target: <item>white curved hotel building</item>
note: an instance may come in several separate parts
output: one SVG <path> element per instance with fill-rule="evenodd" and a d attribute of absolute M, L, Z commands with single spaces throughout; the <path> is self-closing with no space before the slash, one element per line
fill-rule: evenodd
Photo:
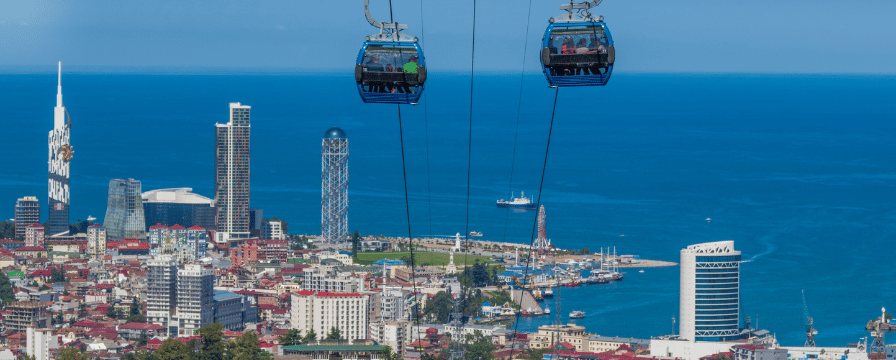
<path fill-rule="evenodd" d="M 734 241 L 720 241 L 691 245 L 680 251 L 680 318 L 679 329 L 680 338 L 692 341 L 730 341 L 739 337 L 741 332 L 739 326 L 739 267 L 741 260 L 741 252 L 734 249 Z"/>

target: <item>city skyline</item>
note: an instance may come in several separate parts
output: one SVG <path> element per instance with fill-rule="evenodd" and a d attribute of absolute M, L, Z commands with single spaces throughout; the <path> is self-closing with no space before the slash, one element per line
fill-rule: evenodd
<path fill-rule="evenodd" d="M 95 29 L 119 27 L 139 10 L 160 22 L 133 20 L 134 43 L 105 58 L 78 50 L 58 56 L 67 62 L 66 104 L 77 110 L 76 128 L 62 99 L 61 62 L 57 70 L 57 99 L 48 140 L 48 201 L 37 196 L 37 224 L 46 206 L 49 231 L 34 225 L 33 194 L 42 192 L 44 142 L 52 81 L 48 71 L 30 71 L 48 54 L 35 55 L 33 43 L 0 64 L 0 93 L 13 131 L 0 184 L 24 241 L 5 241 L 0 258 L 14 261 L 8 275 L 17 301 L 55 301 L 65 295 L 47 277 L 78 279 L 62 286 L 97 313 L 91 302 L 124 303 L 145 294 L 147 319 L 174 335 L 188 336 L 220 318 L 228 330 L 243 331 L 250 319 L 326 334 L 328 326 L 359 338 L 402 347 L 413 339 L 410 321 L 425 324 L 428 342 L 452 330 L 431 307 L 424 322 L 414 318 L 417 301 L 447 305 L 454 288 L 481 288 L 474 301 L 504 301 L 504 287 L 566 285 L 554 300 L 523 298 L 514 324 L 530 335 L 526 342 L 543 348 L 565 341 L 570 352 L 613 352 L 621 335 L 648 341 L 651 356 L 689 360 L 731 353 L 732 360 L 866 360 L 886 337 L 869 319 L 884 319 L 896 280 L 872 253 L 885 259 L 892 240 L 895 114 L 886 100 L 896 94 L 894 73 L 882 44 L 894 34 L 843 43 L 866 30 L 869 37 L 880 32 L 889 3 L 848 5 L 825 0 L 814 4 L 703 4 L 627 3 L 611 0 L 597 8 L 613 31 L 616 48 L 572 45 L 573 26 L 541 45 L 546 17 L 558 15 L 557 4 L 535 3 L 526 29 L 527 3 L 496 2 L 478 7 L 475 59 L 471 57 L 469 4 L 404 3 L 396 7 L 396 21 L 423 17 L 432 23 L 410 22 L 407 34 L 420 37 L 430 71 L 425 95 L 413 107 L 363 103 L 356 93 L 364 80 L 375 92 L 410 91 L 388 67 L 354 60 L 363 37 L 378 30 L 350 20 L 312 47 L 298 29 L 333 20 L 275 14 L 254 7 L 228 29 L 224 23 L 239 12 L 230 7 L 210 11 L 223 17 L 197 16 L 193 25 L 214 36 L 198 45 L 182 23 L 202 5 L 167 4 L 98 9 L 96 17 L 126 8 L 121 18 L 98 21 Z M 62 15 L 35 35 L 35 44 L 56 44 L 45 36 L 68 28 L 76 40 L 88 30 L 73 15 L 97 6 L 92 3 Z M 469 317 L 498 346 L 510 328 L 486 322 L 513 310 L 484 304 Z M 597 76 L 610 55 L 618 65 L 608 86 L 551 88 L 551 79 Z M 537 211 L 507 211 L 494 201 L 523 191 L 541 206 Z M 473 236 L 474 251 L 444 253 L 446 246 L 423 238 L 453 239 L 455 231 Z M 0 22 L 17 39 L 25 26 L 9 21 L 30 5 L 17 5 Z M 228 58 L 215 45 L 226 33 L 245 46 Z M 530 262 L 518 247 L 532 242 L 545 252 L 544 263 Z M 110 49 L 129 36 L 114 32 L 91 48 Z M 836 9 L 848 9 L 822 30 L 815 19 Z M 614 247 L 613 259 L 595 266 L 595 249 Z M 483 265 L 486 272 L 471 286 L 452 277 L 468 275 Z M 351 232 L 361 233 L 360 254 L 346 254 Z M 88 228 L 81 219 L 103 210 L 107 215 Z M 381 0 L 371 9 L 381 21 L 389 9 Z M 416 251 L 427 258 L 418 282 Z M 352 135 L 350 208 L 348 130 Z M 312 10 L 324 6 L 286 4 L 284 8 Z M 94 281 L 104 292 L 74 288 Z M 852 46 L 856 51 L 831 50 L 832 44 Z M 179 61 L 166 52 L 187 48 Z M 544 208 L 551 209 L 549 241 Z M 175 39 L 165 48 L 154 37 Z M 525 268 L 511 266 L 512 259 L 523 259 Z M 406 236 L 419 247 L 407 252 Z M 155 49 L 159 57 L 135 57 Z M 39 23 L 56 9 L 34 16 Z M 79 161 L 70 166 L 76 143 Z"/>

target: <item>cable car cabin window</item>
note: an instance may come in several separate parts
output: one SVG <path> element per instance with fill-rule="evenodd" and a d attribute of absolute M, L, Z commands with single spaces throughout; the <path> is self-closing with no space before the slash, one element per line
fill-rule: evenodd
<path fill-rule="evenodd" d="M 610 65 L 608 51 L 609 45 L 605 30 L 602 25 L 589 25 L 587 26 L 555 27 L 551 32 L 548 49 L 550 60 L 548 67 L 552 76 L 585 75 L 602 75 L 607 73 Z"/>
<path fill-rule="evenodd" d="M 381 93 L 417 93 L 421 84 L 418 73 L 420 65 L 417 50 L 413 47 L 406 47 L 391 45 L 368 45 L 362 60 L 362 74 L 361 79 L 362 91 Z"/>

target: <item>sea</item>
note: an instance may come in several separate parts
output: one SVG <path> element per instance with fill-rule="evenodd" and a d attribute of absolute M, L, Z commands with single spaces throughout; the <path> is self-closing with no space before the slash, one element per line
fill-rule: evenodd
<path fill-rule="evenodd" d="M 432 73 L 419 106 L 398 106 L 361 103 L 351 74 L 253 70 L 212 72 L 194 71 L 67 71 L 62 78 L 64 101 L 72 119 L 71 220 L 104 217 L 110 178 L 140 179 L 143 191 L 188 186 L 201 195 L 213 197 L 214 124 L 228 122 L 228 102 L 251 105 L 251 206 L 264 210 L 264 216 L 286 219 L 292 234 L 320 234 L 321 141 L 325 130 L 337 125 L 349 138 L 349 228 L 364 235 L 408 236 L 408 216 L 412 237 L 446 236 L 480 230 L 484 239 L 528 244 L 533 237 L 536 212 L 498 209 L 494 201 L 524 194 L 545 205 L 548 237 L 560 248 L 615 249 L 617 253 L 678 262 L 680 248 L 697 243 L 732 239 L 743 254 L 741 293 L 743 313 L 756 326 L 773 331 L 783 345 L 803 345 L 805 313 L 814 318 L 819 346 L 845 346 L 869 335 L 863 326 L 886 306 L 896 310 L 896 142 L 895 77 L 867 75 L 755 74 L 646 74 L 616 72 L 607 87 L 550 89 L 540 73 L 468 73 Z M 570 310 L 584 310 L 588 316 L 576 322 L 596 334 L 644 338 L 674 333 L 678 324 L 678 267 L 628 270 L 622 282 L 560 289 L 561 298 L 546 303 L 556 316 L 522 319 L 518 328 L 529 332 L 556 321 L 567 322 Z M 47 137 L 53 122 L 57 74 L 10 73 L 0 74 L 0 170 L 0 216 L 12 218 L 15 199 L 26 195 L 46 199 Z M 405 173 L 410 210 L 405 209 Z"/>

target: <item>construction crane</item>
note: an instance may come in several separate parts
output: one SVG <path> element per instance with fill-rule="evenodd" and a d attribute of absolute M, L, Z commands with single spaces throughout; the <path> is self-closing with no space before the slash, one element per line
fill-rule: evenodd
<path fill-rule="evenodd" d="M 816 347 L 815 336 L 818 332 L 814 327 L 814 323 L 812 317 L 809 316 L 805 293 L 804 289 L 801 289 L 802 295 L 804 317 L 806 318 L 805 329 L 806 327 L 806 338 L 805 347 Z"/>

